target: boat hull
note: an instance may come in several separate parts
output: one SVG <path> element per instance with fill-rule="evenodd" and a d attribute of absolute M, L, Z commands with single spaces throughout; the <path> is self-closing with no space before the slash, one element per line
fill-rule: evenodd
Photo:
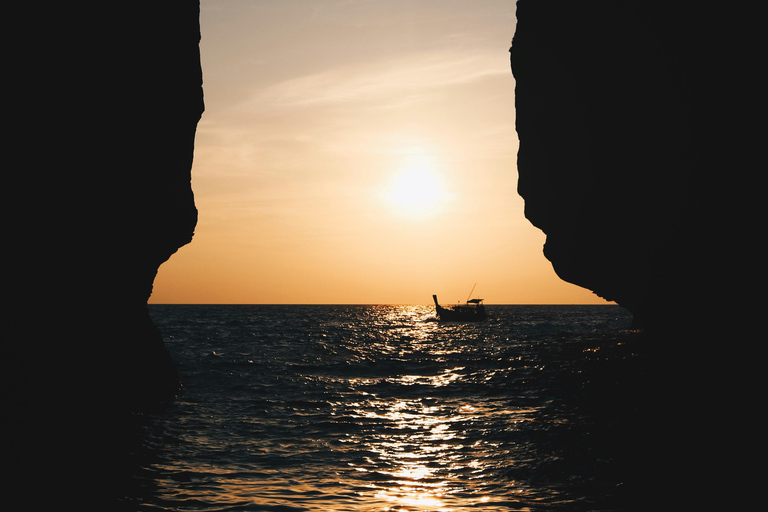
<path fill-rule="evenodd" d="M 437 297 L 433 294 L 433 299 L 435 303 L 436 315 L 439 321 L 468 322 L 474 322 L 487 320 L 487 314 L 483 305 L 479 304 L 475 306 L 465 305 L 446 307 L 441 306 L 437 301 Z"/>

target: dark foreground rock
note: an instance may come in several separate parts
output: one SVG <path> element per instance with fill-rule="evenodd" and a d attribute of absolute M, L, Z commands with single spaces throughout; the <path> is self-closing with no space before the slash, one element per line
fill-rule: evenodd
<path fill-rule="evenodd" d="M 132 4 L 108 5 L 85 3 L 55 7 L 20 7 L 12 10 L 14 49 L 6 79 L 11 85 L 6 105 L 12 165 L 6 166 L 4 213 L 5 280 L 2 287 L 4 376 L 21 391 L 32 386 L 65 388 L 72 382 L 105 395 L 118 393 L 127 407 L 166 399 L 177 384 L 159 334 L 150 321 L 145 307 L 159 265 L 193 237 L 197 216 L 190 180 L 196 126 L 203 110 L 202 81 L 199 53 L 199 8 L 197 2 L 173 2 L 141 6 Z"/>
<path fill-rule="evenodd" d="M 178 376 L 160 335 L 148 316 L 146 305 L 158 267 L 192 238 L 197 219 L 190 177 L 196 126 L 203 110 L 202 81 L 199 52 L 199 3 L 185 2 L 123 3 L 16 3 L 5 11 L 7 41 L 4 80 L 5 157 L 3 192 L 2 374 L 4 467 L 10 476 L 3 485 L 21 491 L 21 483 L 62 482 L 72 458 L 81 457 L 91 479 L 104 471 L 87 465 L 87 457 L 97 454 L 99 442 L 115 438 L 117 432 L 110 430 L 121 414 L 148 410 L 174 397 L 179 388 Z M 52 492 L 42 491 L 26 496 L 20 510 Z M 6 503 L 12 494 L 2 493 Z"/>
<path fill-rule="evenodd" d="M 746 227 L 757 220 L 742 211 L 748 193 L 744 180 L 757 160 L 753 160 L 756 97 L 751 75 L 761 47 L 748 39 L 753 37 L 745 11 L 716 6 L 711 2 L 673 1 L 660 3 L 642 0 L 582 2 L 520 0 L 517 5 L 518 22 L 511 52 L 512 69 L 516 79 L 517 130 L 519 135 L 519 192 L 525 200 L 525 216 L 548 235 L 544 252 L 560 277 L 632 310 L 638 324 L 662 329 L 711 323 L 738 295 L 748 271 L 751 235 Z"/>
<path fill-rule="evenodd" d="M 751 20 L 759 19 L 756 8 L 733 8 L 725 3 L 683 1 L 655 2 L 643 0 L 593 2 L 518 0 L 518 23 L 511 50 L 511 61 L 516 83 L 519 185 L 527 218 L 548 235 L 544 252 L 560 277 L 628 308 L 645 332 L 630 366 L 620 369 L 618 381 L 583 376 L 599 411 L 608 415 L 604 456 L 620 459 L 626 477 L 619 480 L 622 497 L 611 510 L 690 510 L 708 508 L 740 508 L 755 499 L 755 473 L 749 461 L 762 436 L 756 429 L 760 388 L 757 351 L 761 316 L 753 287 L 762 268 L 757 245 L 761 228 L 755 206 L 761 204 L 756 165 L 763 160 L 756 130 L 760 116 L 756 72 L 765 43 Z M 617 424 L 612 418 L 634 418 Z"/>

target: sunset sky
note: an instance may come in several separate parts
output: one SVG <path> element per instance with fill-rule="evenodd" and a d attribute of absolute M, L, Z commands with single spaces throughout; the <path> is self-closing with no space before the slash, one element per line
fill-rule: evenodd
<path fill-rule="evenodd" d="M 485 298 L 488 304 L 606 303 L 591 292 L 559 280 L 541 251 L 546 236 L 523 217 L 523 201 L 517 194 L 514 82 L 510 69 L 508 49 L 516 26 L 514 0 L 201 0 L 202 58 L 206 111 L 198 127 L 192 182 L 200 217 L 194 240 L 160 267 L 150 303 L 265 303 L 428 304 L 435 292 L 443 303 L 464 301 L 476 282 L 474 297 Z"/>

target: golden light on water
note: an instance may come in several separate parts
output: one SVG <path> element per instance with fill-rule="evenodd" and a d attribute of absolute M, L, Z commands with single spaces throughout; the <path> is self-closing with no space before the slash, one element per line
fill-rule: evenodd
<path fill-rule="evenodd" d="M 347 346 L 319 343 L 332 359 L 330 373 L 305 374 L 307 389 L 336 390 L 318 401 L 308 398 L 305 390 L 288 402 L 262 397 L 255 417 L 251 408 L 242 409 L 240 430 L 213 422 L 221 430 L 216 437 L 207 429 L 182 444 L 205 448 L 206 457 L 234 453 L 235 466 L 219 467 L 207 461 L 155 467 L 171 476 L 157 484 L 175 499 L 215 496 L 216 503 L 231 505 L 306 505 L 325 510 L 464 512 L 476 508 L 502 510 L 512 499 L 517 510 L 531 511 L 527 506 L 536 500 L 528 483 L 517 478 L 518 469 L 531 465 L 534 455 L 523 434 L 536 420 L 538 409 L 493 393 L 486 383 L 490 377 L 502 378 L 509 369 L 496 358 L 497 341 L 484 337 L 484 346 L 456 343 L 452 340 L 468 335 L 468 329 L 487 334 L 488 326 L 445 325 L 434 321 L 434 309 L 422 306 L 378 306 L 366 308 L 376 335 L 360 333 L 366 342 Z M 179 481 L 217 482 L 201 491 L 192 486 L 188 496 Z M 285 427 L 286 433 L 265 434 L 259 430 L 264 428 Z M 338 327 L 354 330 L 360 327 L 351 322 Z M 371 352 L 386 356 L 371 359 Z"/>
<path fill-rule="evenodd" d="M 463 506 L 481 505 L 492 499 L 490 495 L 468 491 L 472 487 L 477 490 L 470 480 L 481 479 L 491 468 L 491 458 L 466 457 L 468 443 L 463 430 L 486 413 L 481 405 L 461 403 L 444 396 L 441 388 L 450 384 L 457 384 L 464 376 L 465 366 L 454 366 L 433 374 L 405 373 L 379 380 L 380 384 L 397 386 L 402 390 L 412 386 L 433 391 L 435 395 L 425 397 L 420 393 L 412 399 L 370 394 L 355 402 L 353 417 L 365 424 L 369 422 L 377 427 L 362 435 L 350 435 L 347 441 L 370 454 L 365 463 L 355 467 L 354 471 L 370 474 L 374 482 L 368 485 L 368 496 L 389 504 L 389 510 L 451 511 L 456 509 L 456 498 L 461 494 Z M 409 340 L 410 349 L 425 349 L 434 354 L 438 348 L 446 355 L 456 350 L 448 347 L 436 347 L 430 343 L 433 331 L 441 328 L 422 307 L 400 308 L 397 314 L 408 319 L 407 326 L 395 331 L 400 339 Z M 475 441 L 472 445 L 472 453 L 484 452 L 490 455 L 494 448 L 491 442 Z M 377 380 L 369 378 L 352 378 L 349 383 L 354 387 L 361 385 L 371 386 Z"/>
<path fill-rule="evenodd" d="M 463 443 L 459 432 L 452 427 L 452 423 L 471 419 L 472 406 L 462 407 L 456 415 L 446 416 L 442 407 L 426 405 L 420 401 L 396 400 L 391 403 L 383 414 L 367 413 L 368 417 L 376 416 L 390 421 L 391 425 L 385 432 L 374 434 L 366 443 L 366 448 L 377 455 L 376 460 L 370 460 L 371 467 L 357 469 L 363 471 L 376 471 L 386 478 L 374 486 L 375 498 L 391 503 L 391 510 L 416 510 L 445 511 L 452 510 L 451 494 L 462 491 L 462 485 L 456 475 L 469 467 L 474 472 L 483 471 L 482 462 L 477 460 L 463 461 L 461 454 Z M 404 378 L 404 382 L 428 382 L 431 376 L 409 376 Z M 467 500 L 476 503 L 483 503 L 489 501 L 490 496 L 477 496 Z M 442 382 L 439 375 L 433 382 Z"/>

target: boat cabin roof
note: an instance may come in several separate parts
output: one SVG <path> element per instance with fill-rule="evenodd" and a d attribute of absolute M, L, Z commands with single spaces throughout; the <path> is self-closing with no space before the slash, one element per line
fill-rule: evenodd
<path fill-rule="evenodd" d="M 471 299 L 466 302 L 469 303 L 477 304 L 481 303 L 484 299 Z"/>

